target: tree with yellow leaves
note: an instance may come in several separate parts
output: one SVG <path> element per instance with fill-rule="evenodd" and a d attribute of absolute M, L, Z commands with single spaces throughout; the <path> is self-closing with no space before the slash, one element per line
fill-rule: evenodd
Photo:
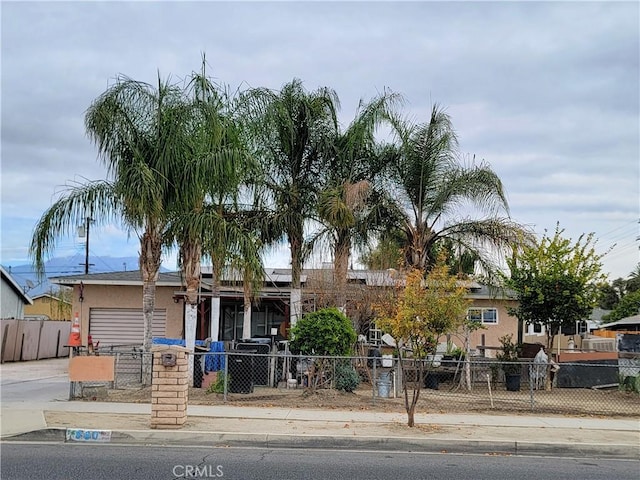
<path fill-rule="evenodd" d="M 377 318 L 377 325 L 396 340 L 400 365 L 402 370 L 402 383 L 409 427 L 414 427 L 415 408 L 419 398 L 425 372 L 425 360 L 427 355 L 434 354 L 440 337 L 456 331 L 465 322 L 469 301 L 466 297 L 466 289 L 451 275 L 442 256 L 426 277 L 421 270 L 415 269 L 409 270 L 405 276 L 404 285 L 399 287 L 395 296 L 382 304 L 376 306 Z M 410 400 L 406 373 L 410 368 L 415 370 L 417 377 L 413 385 L 413 392 Z"/>

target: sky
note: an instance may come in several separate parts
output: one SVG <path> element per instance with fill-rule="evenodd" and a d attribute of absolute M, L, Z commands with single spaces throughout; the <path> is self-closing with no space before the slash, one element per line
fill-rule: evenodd
<path fill-rule="evenodd" d="M 87 107 L 121 75 L 151 83 L 168 76 L 178 82 L 200 67 L 202 53 L 206 53 L 209 74 L 234 90 L 262 86 L 276 90 L 296 77 L 310 90 L 326 86 L 335 89 L 340 99 L 339 121 L 345 126 L 354 117 L 359 100 L 368 100 L 387 88 L 404 96 L 404 114 L 418 122 L 426 122 L 433 103 L 441 105 L 451 117 L 465 159 L 485 160 L 503 180 L 512 218 L 542 235 L 560 226 L 574 242 L 582 234 L 594 233 L 598 253 L 604 253 L 603 270 L 612 279 L 628 276 L 640 261 L 640 4 L 636 2 L 293 2 L 1 2 L 1 263 L 4 267 L 29 262 L 28 248 L 35 223 L 67 186 L 107 177 L 85 132 L 83 121 Z M 138 239 L 111 225 L 90 230 L 90 256 L 137 256 Z M 68 256 L 84 252 L 84 241 L 74 233 L 60 239 L 53 256 Z M 288 267 L 288 251 L 284 248 L 271 252 L 265 260 L 266 267 Z M 175 270 L 175 251 L 164 256 L 164 266 Z"/>

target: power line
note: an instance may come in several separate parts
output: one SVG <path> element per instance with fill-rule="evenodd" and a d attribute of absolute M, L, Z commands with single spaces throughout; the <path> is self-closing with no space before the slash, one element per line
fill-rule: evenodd
<path fill-rule="evenodd" d="M 609 231 L 602 234 L 600 238 L 603 238 L 612 233 L 620 229 L 625 228 L 638 223 L 638 220 L 633 220 L 613 229 Z"/>

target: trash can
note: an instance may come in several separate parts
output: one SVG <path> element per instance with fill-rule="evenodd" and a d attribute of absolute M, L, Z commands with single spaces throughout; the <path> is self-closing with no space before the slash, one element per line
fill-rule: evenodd
<path fill-rule="evenodd" d="M 377 381 L 378 392 L 378 396 L 382 398 L 389 398 L 390 396 L 392 382 L 389 380 L 381 380 L 381 379 Z"/>
<path fill-rule="evenodd" d="M 373 368 L 374 362 L 376 367 L 380 367 L 381 365 L 381 359 L 382 355 L 380 349 L 375 348 L 377 349 L 369 349 L 368 353 L 367 366 L 369 368 Z"/>
<path fill-rule="evenodd" d="M 431 372 L 427 372 L 424 379 L 424 387 L 428 389 L 438 390 L 439 388 L 439 375 L 436 373 Z"/>
<path fill-rule="evenodd" d="M 391 397 L 392 381 L 392 374 L 391 370 L 384 369 L 380 371 L 379 376 L 377 382 L 378 392 L 378 396 L 383 398 L 387 398 Z"/>
<path fill-rule="evenodd" d="M 267 355 L 271 352 L 271 347 L 268 338 L 267 342 L 261 341 L 263 339 L 250 339 L 236 345 L 236 350 L 241 351 L 259 354 L 265 356 L 259 356 L 253 357 L 253 363 L 252 376 L 254 385 L 265 386 L 269 384 L 269 358 Z"/>
<path fill-rule="evenodd" d="M 247 354 L 256 352 L 247 350 L 237 351 L 230 352 L 228 359 L 229 363 L 228 368 L 228 374 L 230 378 L 228 390 L 231 393 L 241 393 L 246 394 L 253 393 L 254 384 L 253 381 L 253 357 Z"/>

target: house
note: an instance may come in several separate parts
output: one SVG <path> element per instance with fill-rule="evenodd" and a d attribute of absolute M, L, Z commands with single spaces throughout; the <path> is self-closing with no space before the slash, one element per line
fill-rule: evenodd
<path fill-rule="evenodd" d="M 1 279 L 0 296 L 0 318 L 7 319 L 22 319 L 24 316 L 25 305 L 32 305 L 33 301 L 18 284 L 7 270 L 0 266 Z"/>
<path fill-rule="evenodd" d="M 99 341 L 101 345 L 141 345 L 143 340 L 142 282 L 139 270 L 92 274 L 81 274 L 51 278 L 51 283 L 73 288 L 72 309 L 80 317 L 83 345 L 91 333 L 93 343 Z M 288 327 L 289 310 L 287 304 L 290 294 L 291 275 L 274 269 L 268 270 L 259 301 L 251 307 L 251 324 L 247 327 L 244 323 L 244 292 L 242 284 L 232 278 L 223 280 L 218 299 L 214 300 L 210 269 L 203 267 L 196 333 L 196 340 L 210 339 L 228 341 L 270 335 L 273 328 L 277 329 L 280 336 L 285 337 L 287 333 L 283 328 Z M 155 305 L 152 332 L 153 337 L 184 338 L 184 301 L 185 293 L 180 272 L 160 273 L 156 285 Z M 219 320 L 215 321 L 211 305 L 217 300 L 219 304 Z"/>
<path fill-rule="evenodd" d="M 239 278 L 226 277 L 221 280 L 217 295 L 212 294 L 214 290 L 211 268 L 203 266 L 196 332 L 196 340 L 210 339 L 229 342 L 252 338 L 268 337 L 287 338 L 290 325 L 291 273 L 289 269 L 266 268 L 264 282 L 258 296 L 249 308 L 245 309 L 243 284 Z M 84 343 L 88 334 L 102 345 L 140 345 L 143 339 L 142 284 L 139 271 L 127 271 L 51 278 L 52 283 L 73 287 L 73 312 L 78 312 Z M 515 303 L 512 297 L 474 282 L 468 282 L 469 297 L 473 302 L 468 315 L 483 327 L 470 334 L 470 346 L 481 354 L 493 356 L 492 347 L 497 347 L 501 336 L 510 333 L 516 336 L 518 329 L 518 321 L 508 313 L 508 307 Z M 370 321 L 372 317 L 371 306 L 375 301 L 376 293 L 395 284 L 394 271 L 349 270 L 347 286 L 347 313 L 372 343 L 379 343 L 381 334 Z M 184 289 L 179 272 L 160 273 L 156 287 L 156 298 L 153 331 L 154 337 L 184 338 Z M 302 312 L 308 312 L 326 306 L 336 305 L 332 270 L 326 269 L 305 269 L 301 274 L 302 292 Z M 452 338 L 453 343 L 463 347 L 464 338 Z M 245 321 L 246 311 L 251 321 Z"/>
<path fill-rule="evenodd" d="M 629 333 L 633 332 L 640 333 L 640 314 L 624 318 L 617 321 L 606 323 L 601 324 L 598 330 L 605 331 L 617 331 L 615 332 L 623 331 Z"/>
<path fill-rule="evenodd" d="M 91 274 L 80 274 L 50 278 L 51 283 L 74 288 L 71 301 L 73 316 L 77 315 L 80 320 L 83 346 L 88 344 L 88 334 L 92 334 L 92 341 L 103 345 L 122 346 L 141 345 L 143 341 L 144 328 L 142 304 L 143 285 L 139 271 L 115 272 Z M 183 307 L 174 300 L 174 292 L 183 288 L 179 273 L 160 273 L 156 285 L 156 296 L 152 332 L 153 336 L 179 338 L 182 334 Z"/>
<path fill-rule="evenodd" d="M 518 335 L 519 323 L 518 319 L 509 313 L 509 309 L 516 307 L 517 303 L 515 296 L 511 292 L 471 282 L 469 286 L 469 293 L 468 297 L 472 300 L 472 304 L 469 308 L 469 319 L 477 321 L 481 327 L 470 334 L 470 345 L 472 349 L 476 348 L 481 356 L 493 357 L 499 352 L 500 338 L 511 333 L 516 340 Z"/>
<path fill-rule="evenodd" d="M 29 319 L 58 320 L 71 320 L 72 308 L 71 302 L 65 299 L 50 293 L 43 293 L 32 297 L 33 305 L 25 305 L 24 310 L 24 318 Z"/>

